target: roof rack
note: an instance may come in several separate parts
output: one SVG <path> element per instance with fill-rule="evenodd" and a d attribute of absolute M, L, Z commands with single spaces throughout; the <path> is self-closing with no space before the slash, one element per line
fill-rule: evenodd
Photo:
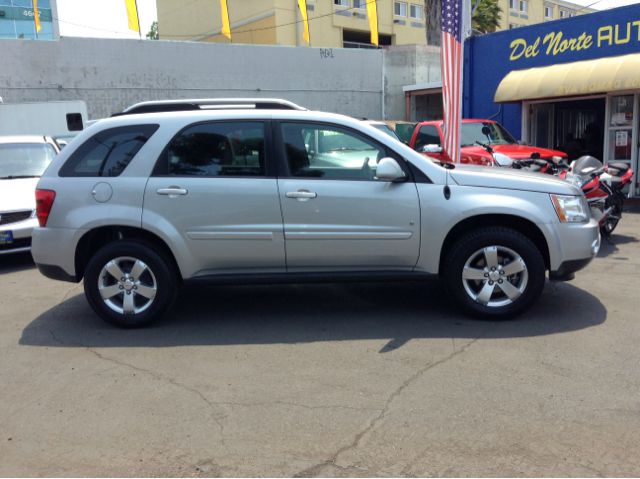
<path fill-rule="evenodd" d="M 305 110 L 307 109 L 289 101 L 280 99 L 264 98 L 225 98 L 223 99 L 192 99 L 170 100 L 148 101 L 137 103 L 111 116 L 116 116 L 132 114 L 201 110 L 232 109 L 270 109 L 293 110 Z"/>

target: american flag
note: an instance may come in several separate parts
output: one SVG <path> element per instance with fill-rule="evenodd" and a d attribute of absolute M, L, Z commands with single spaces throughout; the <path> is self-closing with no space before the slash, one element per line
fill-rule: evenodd
<path fill-rule="evenodd" d="M 444 137 L 444 151 L 454 163 L 460 163 L 460 137 L 462 78 L 462 53 L 463 49 L 462 38 L 462 19 L 463 11 L 462 0 L 442 0 L 442 27 L 441 60 L 443 103 Z"/>

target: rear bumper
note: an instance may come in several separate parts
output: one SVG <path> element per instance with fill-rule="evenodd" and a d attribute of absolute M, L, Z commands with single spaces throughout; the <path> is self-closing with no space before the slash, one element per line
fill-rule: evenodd
<path fill-rule="evenodd" d="M 51 279 L 70 282 L 80 282 L 75 276 L 71 275 L 64 271 L 60 266 L 36 263 L 36 265 L 41 274 Z"/>
<path fill-rule="evenodd" d="M 32 248 L 31 252 L 35 263 L 42 274 L 50 278 L 66 281 L 76 281 L 75 260 L 75 252 L 77 241 L 77 237 L 82 234 L 82 231 L 62 228 L 47 228 L 38 227 L 33 230 L 32 239 Z"/>

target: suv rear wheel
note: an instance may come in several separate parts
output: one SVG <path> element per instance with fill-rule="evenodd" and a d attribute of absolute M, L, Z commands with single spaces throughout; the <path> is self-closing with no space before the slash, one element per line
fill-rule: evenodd
<path fill-rule="evenodd" d="M 496 227 L 476 230 L 469 233 L 455 244 L 448 253 L 443 264 L 443 275 L 447 289 L 460 305 L 476 315 L 496 319 L 503 319 L 517 315 L 530 306 L 541 295 L 545 281 L 545 267 L 542 254 L 533 242 L 519 232 L 506 228 Z"/>
<path fill-rule="evenodd" d="M 90 259 L 85 271 L 84 282 L 85 295 L 94 311 L 105 320 L 120 327 L 140 327 L 153 322 L 169 309 L 176 296 L 176 278 L 169 265 L 169 261 L 147 244 L 131 240 L 119 240 L 103 247 Z"/>

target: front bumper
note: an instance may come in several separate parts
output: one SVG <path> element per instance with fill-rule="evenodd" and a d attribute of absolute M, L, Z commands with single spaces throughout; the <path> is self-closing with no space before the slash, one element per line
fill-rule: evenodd
<path fill-rule="evenodd" d="M 597 254 L 599 251 L 601 243 L 601 238 L 598 223 L 593 218 L 588 223 L 580 225 L 571 225 L 563 224 L 558 230 L 558 236 L 559 248 L 561 261 L 549 270 L 549 279 L 557 281 L 567 281 L 573 279 L 576 272 L 586 267 Z"/>
<path fill-rule="evenodd" d="M 32 230 L 39 224 L 37 218 L 31 218 L 29 219 L 13 223 L 3 224 L 0 228 L 0 238 L 6 238 L 10 232 L 12 239 L 11 243 L 0 240 L 0 255 L 17 253 L 30 251 L 31 247 Z"/>

